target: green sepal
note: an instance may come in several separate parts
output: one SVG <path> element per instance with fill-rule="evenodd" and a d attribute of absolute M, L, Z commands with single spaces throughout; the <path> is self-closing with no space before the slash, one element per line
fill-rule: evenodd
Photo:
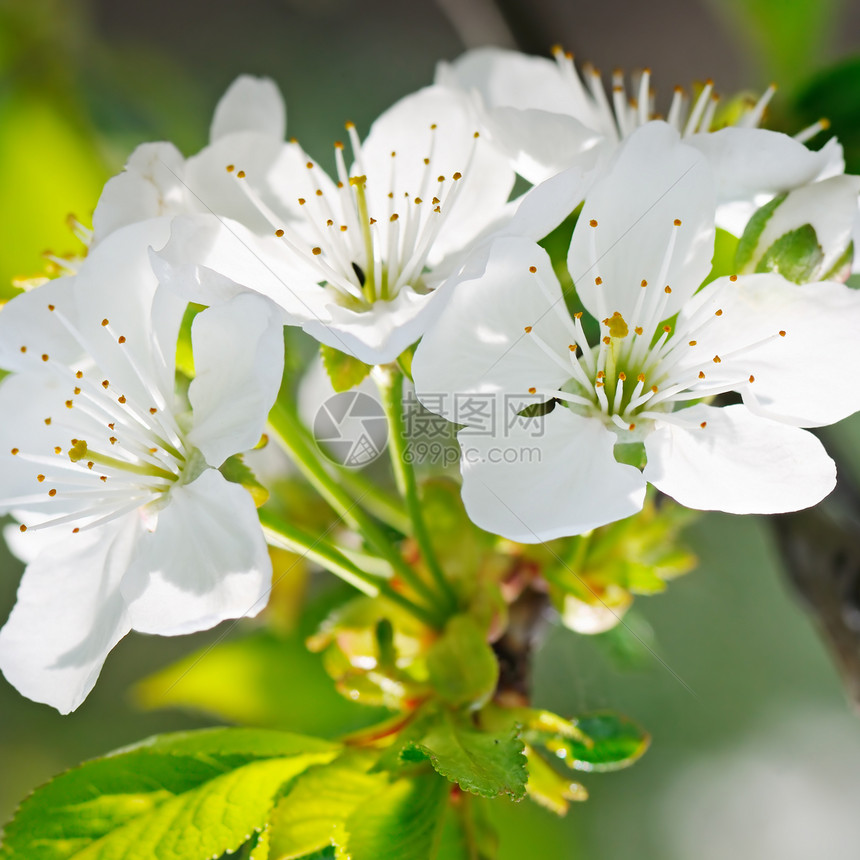
<path fill-rule="evenodd" d="M 823 252 L 814 229 L 810 224 L 806 224 L 783 235 L 772 244 L 762 256 L 755 268 L 756 273 L 776 272 L 794 283 L 802 284 L 814 279 L 824 257 Z"/>
<path fill-rule="evenodd" d="M 187 307 L 183 316 L 178 334 L 175 358 L 176 364 L 176 370 L 183 374 L 189 379 L 193 379 L 195 375 L 195 369 L 191 336 L 191 328 L 196 315 L 206 308 L 202 304 L 190 303 Z"/>
<path fill-rule="evenodd" d="M 405 377 L 412 381 L 412 366 L 417 345 L 416 343 L 406 348 L 395 361 L 405 376 Z"/>
<path fill-rule="evenodd" d="M 428 651 L 426 659 L 430 684 L 441 700 L 451 706 L 478 709 L 488 701 L 494 692 L 498 683 L 499 667 L 496 657 L 488 643 L 484 632 L 470 616 L 462 615 L 451 618 L 443 634 Z"/>
<path fill-rule="evenodd" d="M 640 470 L 644 469 L 647 463 L 647 456 L 644 443 L 640 442 L 616 443 L 613 449 L 614 458 L 619 463 L 630 465 Z"/>
<path fill-rule="evenodd" d="M 269 492 L 256 478 L 252 471 L 245 463 L 241 454 L 235 454 L 225 460 L 218 470 L 229 481 L 243 486 L 251 495 L 256 506 L 261 507 L 269 499 Z"/>
<path fill-rule="evenodd" d="M 828 271 L 819 278 L 823 281 L 844 279 L 846 271 L 850 275 L 851 267 L 854 257 L 854 243 L 852 239 L 846 248 Z"/>
<path fill-rule="evenodd" d="M 757 210 L 752 216 L 747 224 L 741 237 L 738 242 L 735 254 L 735 266 L 737 272 L 745 271 L 753 266 L 755 256 L 761 236 L 768 222 L 776 210 L 786 199 L 788 193 L 784 193 L 772 199 Z"/>
<path fill-rule="evenodd" d="M 488 798 L 506 795 L 517 800 L 524 796 L 528 777 L 524 747 L 516 729 L 497 734 L 479 730 L 464 719 L 445 711 L 419 742 L 412 741 L 401 754 L 403 762 L 417 762 L 426 757 L 437 772 L 452 782 L 457 783 L 462 790 Z"/>
<path fill-rule="evenodd" d="M 366 364 L 352 356 L 325 344 L 320 344 L 320 353 L 324 367 L 327 373 L 334 391 L 339 393 L 353 388 L 361 383 L 370 373 L 372 366 Z"/>
<path fill-rule="evenodd" d="M 540 403 L 534 403 L 527 406 L 516 414 L 522 417 L 529 418 L 541 417 L 552 412 L 556 406 L 561 402 L 558 398 L 551 398 L 550 400 Z"/>

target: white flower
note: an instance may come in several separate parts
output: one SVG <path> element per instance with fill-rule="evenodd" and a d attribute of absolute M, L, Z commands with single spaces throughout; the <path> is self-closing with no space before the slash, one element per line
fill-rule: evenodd
<path fill-rule="evenodd" d="M 343 144 L 335 144 L 336 181 L 295 144 L 285 146 L 276 165 L 262 173 L 253 154 L 224 152 L 222 171 L 245 193 L 248 204 L 267 222 L 266 236 L 255 235 L 253 225 L 211 218 L 203 228 L 197 219 L 177 219 L 170 243 L 159 256 L 167 264 L 158 272 L 192 299 L 207 304 L 247 288 L 265 294 L 284 307 L 292 321 L 323 342 L 372 364 L 391 361 L 420 336 L 432 317 L 435 292 L 462 263 L 465 253 L 501 219 L 510 217 L 507 202 L 515 178 L 506 160 L 479 135 L 468 97 L 436 86 L 406 97 L 378 118 L 363 143 L 351 123 L 347 127 L 354 163 L 348 169 Z"/>
<path fill-rule="evenodd" d="M 163 142 L 141 144 L 132 154 L 123 171 L 106 183 L 93 216 L 93 245 L 120 227 L 153 217 L 191 213 L 211 213 L 244 220 L 251 228 L 262 228 L 260 217 L 224 171 L 225 158 L 246 158 L 252 153 L 257 170 L 264 173 L 264 165 L 271 165 L 280 152 L 286 128 L 286 113 L 282 98 L 275 84 L 270 79 L 239 76 L 227 90 L 216 107 L 210 130 L 210 143 L 200 153 L 185 160 L 174 144 Z"/>
<path fill-rule="evenodd" d="M 436 83 L 475 95 L 491 138 L 508 153 L 519 174 L 536 184 L 575 164 L 598 172 L 623 139 L 656 117 L 649 70 L 643 70 L 635 84 L 632 98 L 628 98 L 622 72 L 613 73 L 611 96 L 607 96 L 599 71 L 587 65 L 579 75 L 570 54 L 554 48 L 554 61 L 495 48 L 481 48 L 467 52 L 453 63 L 441 63 L 437 70 Z M 771 86 L 760 99 L 734 118 L 731 127 L 712 130 L 719 102 L 710 80 L 692 102 L 680 87 L 676 87 L 665 119 L 691 145 L 700 149 L 708 158 L 716 176 L 718 204 L 717 225 L 739 236 L 753 212 L 775 195 L 845 171 L 841 147 L 833 138 L 818 152 L 809 151 L 802 143 L 827 126 L 822 120 L 793 139 L 784 134 L 757 128 L 775 88 Z"/>
<path fill-rule="evenodd" d="M 665 123 L 653 122 L 636 131 L 621 148 L 604 178 L 589 192 L 573 235 L 568 262 L 583 307 L 599 325 L 596 337 L 587 338 L 588 321 L 580 312 L 571 316 L 546 253 L 528 240 L 506 239 L 493 244 L 483 271 L 463 276 L 435 327 L 424 338 L 412 362 L 417 394 L 427 406 L 463 424 L 462 401 L 470 396 L 498 397 L 496 427 L 461 430 L 463 497 L 471 517 L 479 526 L 525 543 L 578 533 L 634 513 L 642 506 L 647 481 L 689 507 L 741 513 L 787 511 L 814 504 L 834 487 L 835 467 L 816 438 L 802 428 L 834 422 L 860 408 L 860 387 L 847 385 L 842 368 L 856 367 L 860 356 L 860 295 L 838 283 L 796 285 L 775 274 L 724 277 L 698 290 L 709 271 L 714 239 L 714 182 L 705 160 Z M 526 422 L 509 418 L 535 402 L 554 406 L 536 430 Z M 617 460 L 627 445 L 642 446 L 648 461 L 643 471 Z M 711 398 L 736 391 L 744 402 L 720 407 Z"/>
<path fill-rule="evenodd" d="M 183 398 L 175 394 L 174 359 L 185 302 L 159 288 L 150 269 L 147 247 L 167 240 L 166 218 L 118 229 L 93 250 L 76 276 L 54 280 L 11 301 L 0 314 L 0 364 L 15 371 L 0 384 L 0 510 L 13 513 L 22 523 L 14 547 L 28 562 L 12 614 L 0 633 L 0 666 L 9 681 L 27 696 L 66 712 L 76 709 L 93 686 L 109 650 L 131 629 L 168 636 L 208 628 L 224 619 L 256 614 L 266 603 L 272 569 L 251 495 L 241 486 L 227 481 L 217 469 L 233 454 L 252 448 L 258 441 L 281 378 L 283 343 L 279 314 L 263 298 L 247 295 L 196 316 L 191 329 L 196 375 Z"/>

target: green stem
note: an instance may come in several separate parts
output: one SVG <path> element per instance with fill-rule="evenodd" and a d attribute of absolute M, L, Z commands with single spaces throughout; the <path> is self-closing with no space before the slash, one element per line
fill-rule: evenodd
<path fill-rule="evenodd" d="M 462 792 L 459 797 L 458 810 L 463 829 L 468 855 L 468 860 L 481 860 L 481 856 L 477 836 L 474 818 L 473 798 L 466 792 Z"/>
<path fill-rule="evenodd" d="M 292 411 L 278 400 L 270 413 L 269 422 L 276 437 L 306 478 L 339 515 L 347 525 L 360 533 L 380 556 L 390 563 L 396 574 L 418 594 L 434 606 L 438 606 L 438 596 L 403 558 L 373 518 L 358 505 L 361 499 L 355 500 L 349 495 L 321 464 L 314 443 L 307 437 L 307 432 Z"/>
<path fill-rule="evenodd" d="M 360 498 L 364 508 L 379 520 L 400 533 L 408 536 L 412 534 L 412 524 L 409 518 L 404 512 L 398 499 L 390 495 L 370 481 L 359 471 L 344 468 L 338 470 L 337 475 L 340 482 L 352 495 Z"/>
<path fill-rule="evenodd" d="M 389 449 L 397 486 L 406 503 L 407 512 L 412 523 L 413 533 L 423 559 L 446 602 L 449 612 L 457 606 L 457 597 L 437 558 L 424 517 L 417 481 L 409 453 L 404 424 L 402 399 L 404 376 L 400 369 L 394 366 L 377 370 L 374 376 L 379 387 L 389 426 Z"/>
<path fill-rule="evenodd" d="M 328 570 L 370 597 L 382 596 L 401 607 L 429 626 L 439 628 L 440 622 L 434 613 L 407 598 L 392 588 L 389 582 L 366 572 L 352 562 L 335 547 L 320 537 L 316 537 L 285 521 L 272 512 L 264 508 L 259 510 L 260 521 L 269 544 L 298 553 Z"/>

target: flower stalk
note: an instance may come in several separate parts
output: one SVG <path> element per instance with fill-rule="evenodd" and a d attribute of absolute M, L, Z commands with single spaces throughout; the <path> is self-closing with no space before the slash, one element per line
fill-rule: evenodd
<path fill-rule="evenodd" d="M 396 591 L 387 580 L 366 572 L 322 536 L 316 537 L 285 521 L 269 510 L 263 508 L 259 513 L 265 536 L 270 545 L 297 552 L 328 570 L 371 598 L 382 597 L 396 604 L 427 625 L 436 628 L 440 628 L 440 620 L 436 613 L 418 604 Z"/>
<path fill-rule="evenodd" d="M 452 610 L 456 607 L 457 597 L 437 558 L 423 514 L 420 495 L 414 469 L 407 452 L 402 400 L 404 375 L 396 365 L 377 368 L 374 374 L 382 399 L 383 408 L 388 419 L 390 457 L 398 490 L 404 499 L 409 517 L 412 523 L 414 536 L 423 560 L 440 592 L 444 597 L 447 609 Z"/>
<path fill-rule="evenodd" d="M 405 560 L 373 518 L 360 507 L 361 499 L 353 499 L 328 472 L 321 463 L 312 443 L 307 437 L 307 432 L 293 412 L 283 402 L 277 401 L 269 416 L 269 421 L 275 437 L 305 477 L 349 527 L 359 532 L 382 558 L 389 562 L 399 578 L 430 604 L 441 609 L 438 595 Z"/>

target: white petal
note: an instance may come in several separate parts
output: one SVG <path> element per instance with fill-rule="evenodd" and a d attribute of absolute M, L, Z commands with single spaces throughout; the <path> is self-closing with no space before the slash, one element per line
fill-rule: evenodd
<path fill-rule="evenodd" d="M 679 367 L 694 369 L 704 366 L 707 377 L 702 386 L 710 387 L 721 381 L 736 382 L 732 387 L 743 393 L 749 407 L 771 417 L 801 426 L 820 426 L 836 422 L 860 409 L 860 387 L 849 384 L 850 372 L 860 365 L 860 293 L 836 282 L 796 285 L 775 274 L 741 276 L 734 282 L 722 277 L 701 291 L 679 315 L 677 332 L 680 339 L 690 319 L 707 319 L 707 323 L 695 332 L 696 347 L 681 347 L 687 353 Z M 720 356 L 720 363 L 713 363 L 713 356 Z"/>
<path fill-rule="evenodd" d="M 751 200 L 757 193 L 777 194 L 833 174 L 834 148 L 828 145 L 816 152 L 785 134 L 764 129 L 728 127 L 711 133 L 692 135 L 685 140 L 705 155 L 715 173 L 717 197 L 719 203 L 741 200 Z"/>
<path fill-rule="evenodd" d="M 412 367 L 418 397 L 432 409 L 455 421 L 458 399 L 474 395 L 506 394 L 523 401 L 522 405 L 535 401 L 528 389 L 556 389 L 572 377 L 569 345 L 575 342 L 575 331 L 548 256 L 544 250 L 529 240 L 512 237 L 496 241 L 473 261 L 461 277 L 449 285 L 450 294 L 439 320 L 425 335 L 416 352 Z M 552 350 L 550 356 L 539 346 L 538 337 Z"/>
<path fill-rule="evenodd" d="M 286 113 L 284 103 L 277 85 L 270 78 L 258 78 L 242 74 L 233 82 L 221 98 L 215 109 L 210 131 L 210 140 L 214 141 L 236 132 L 253 131 L 282 141 L 286 128 Z"/>
<path fill-rule="evenodd" d="M 9 682 L 28 698 L 51 705 L 62 713 L 73 711 L 81 704 L 95 683 L 107 654 L 131 628 L 118 585 L 133 550 L 138 526 L 133 516 L 90 532 L 83 532 L 44 549 L 26 569 L 18 591 L 17 603 L 0 634 L 0 667 Z"/>
<path fill-rule="evenodd" d="M 150 405 L 152 384 L 158 385 L 167 402 L 172 402 L 174 361 L 176 340 L 185 304 L 167 299 L 157 303 L 157 312 L 153 314 L 157 280 L 150 263 L 149 248 L 160 248 L 168 239 L 170 222 L 168 218 L 159 218 L 130 225 L 113 232 L 94 249 L 80 269 L 75 283 L 75 295 L 78 311 L 76 324 L 88 353 L 110 381 L 112 387 L 139 405 Z"/>
<path fill-rule="evenodd" d="M 40 370 L 43 363 L 41 355 L 48 354 L 51 358 L 68 365 L 82 357 L 83 350 L 81 344 L 71 335 L 59 316 L 50 312 L 49 305 L 61 308 L 70 321 L 74 321 L 77 315 L 74 299 L 75 276 L 68 276 L 49 281 L 36 288 L 15 297 L 4 306 L 0 315 L 0 367 L 10 370 Z"/>
<path fill-rule="evenodd" d="M 270 220 L 248 196 L 247 189 L 251 189 L 270 207 L 280 211 L 277 198 L 269 188 L 270 177 L 285 146 L 280 138 L 251 131 L 230 134 L 217 140 L 186 161 L 184 177 L 188 201 L 187 211 L 212 214 L 239 221 L 250 229 L 263 234 L 274 232 L 278 225 L 273 225 Z"/>
<path fill-rule="evenodd" d="M 466 91 L 477 91 L 490 107 L 505 106 L 523 109 L 536 109 L 582 117 L 587 101 L 576 99 L 575 92 L 564 79 L 557 63 L 546 58 L 530 56 L 514 51 L 487 47 L 468 51 L 451 63 L 439 63 L 436 74 L 436 83 Z"/>
<path fill-rule="evenodd" d="M 323 314 L 324 294 L 308 272 L 297 266 L 274 235 L 262 237 L 255 234 L 239 223 L 215 216 L 191 216 L 174 218 L 169 242 L 152 259 L 160 283 L 188 300 L 208 305 L 220 304 L 245 291 L 252 291 L 265 296 L 284 310 L 290 322 L 319 318 Z"/>
<path fill-rule="evenodd" d="M 504 207 L 514 183 L 514 174 L 505 157 L 482 137 L 476 137 L 478 122 L 467 95 L 441 87 L 428 87 L 402 99 L 375 120 L 361 148 L 360 161 L 356 168 L 365 171 L 368 177 L 367 191 L 370 217 L 388 221 L 390 207 L 405 199 L 403 193 L 408 193 L 412 201 L 419 196 L 427 202 L 438 190 L 437 177 L 444 176 L 442 199 L 454 181 L 453 174 L 462 173 L 457 198 L 445 218 L 428 260 L 431 266 L 449 254 L 463 249 L 493 221 Z M 393 204 L 387 195 L 393 193 Z"/>
<path fill-rule="evenodd" d="M 643 476 L 660 490 L 690 508 L 722 511 L 739 514 L 760 513 L 778 513 L 802 509 L 815 504 L 831 492 L 835 485 L 835 465 L 815 436 L 807 431 L 754 415 L 741 405 L 721 408 L 697 405 L 655 423 L 655 430 L 644 440 L 648 460 Z"/>
<path fill-rule="evenodd" d="M 63 508 L 62 497 L 52 498 L 47 493 L 64 475 L 64 467 L 69 463 L 67 453 L 73 433 L 63 422 L 64 402 L 72 390 L 63 388 L 57 377 L 49 373 L 21 373 L 7 376 L 0 385 L 0 413 L 5 417 L 0 424 L 0 511 L 7 513 L 11 510 L 25 512 L 50 510 L 55 511 Z M 45 457 L 47 463 L 32 463 L 12 450 Z M 53 470 L 50 462 L 55 457 L 58 466 Z M 41 482 L 36 479 L 40 473 L 47 478 Z M 54 453 L 55 446 L 62 448 L 59 455 Z"/>
<path fill-rule="evenodd" d="M 302 329 L 321 342 L 353 356 L 368 364 L 383 364 L 393 361 L 408 347 L 418 340 L 437 317 L 443 306 L 446 293 L 446 287 L 420 294 L 408 286 L 401 289 L 396 298 L 390 301 L 377 301 L 367 310 L 355 311 L 331 300 L 321 315 L 321 319 L 303 323 Z"/>
<path fill-rule="evenodd" d="M 116 229 L 140 221 L 165 215 L 177 214 L 185 210 L 189 204 L 184 181 L 184 158 L 171 142 L 144 143 L 134 150 L 122 173 L 108 180 L 103 190 L 93 215 L 94 245 Z"/>
<path fill-rule="evenodd" d="M 201 452 L 209 465 L 217 467 L 230 455 L 251 449 L 259 442 L 267 417 L 279 390 L 283 367 L 283 334 L 281 318 L 275 307 L 263 298 L 247 292 L 220 306 L 207 309 L 195 317 L 191 333 L 196 376 L 190 385 L 188 394 L 192 409 L 193 426 L 188 435 L 189 442 Z"/>
<path fill-rule="evenodd" d="M 603 149 L 601 145 L 606 139 L 597 131 L 585 125 L 576 118 L 555 112 L 500 107 L 486 112 L 484 122 L 493 141 L 508 155 L 516 172 L 532 183 L 542 182 L 572 165 L 587 169 L 593 167 Z"/>
<path fill-rule="evenodd" d="M 267 603 L 272 573 L 271 564 L 254 504 L 249 493 L 239 485 L 227 482 L 215 469 L 207 469 L 192 483 L 171 489 L 168 506 L 159 512 L 155 530 L 143 534 L 136 549 L 135 557 L 122 583 L 133 629 L 146 633 L 177 635 L 209 628 L 226 619 L 256 615 Z"/>
<path fill-rule="evenodd" d="M 577 415 L 558 405 L 543 421 L 543 432 L 532 436 L 528 430 L 518 429 L 490 436 L 460 432 L 463 500 L 470 518 L 482 528 L 516 541 L 533 543 L 582 532 L 631 515 L 641 509 L 645 494 L 645 481 L 636 468 L 616 462 L 613 453 L 616 436 L 598 420 Z"/>
<path fill-rule="evenodd" d="M 656 312 L 655 324 L 675 313 L 699 286 L 709 272 L 714 242 L 714 202 L 712 177 L 703 158 L 694 149 L 681 143 L 678 133 L 664 122 L 650 122 L 633 133 L 622 145 L 606 174 L 588 193 L 572 239 L 567 265 L 583 304 L 598 320 L 619 311 L 630 327 L 649 326 Z M 644 279 L 648 292 L 638 318 L 634 318 Z M 673 233 L 675 245 L 666 267 L 665 262 Z M 668 284 L 672 293 L 663 292 Z"/>
<path fill-rule="evenodd" d="M 581 168 L 577 166 L 564 171 L 535 186 L 520 198 L 513 218 L 503 229 L 504 234 L 515 236 L 525 236 L 536 241 L 544 238 L 574 212 L 585 196 L 590 181 Z"/>

